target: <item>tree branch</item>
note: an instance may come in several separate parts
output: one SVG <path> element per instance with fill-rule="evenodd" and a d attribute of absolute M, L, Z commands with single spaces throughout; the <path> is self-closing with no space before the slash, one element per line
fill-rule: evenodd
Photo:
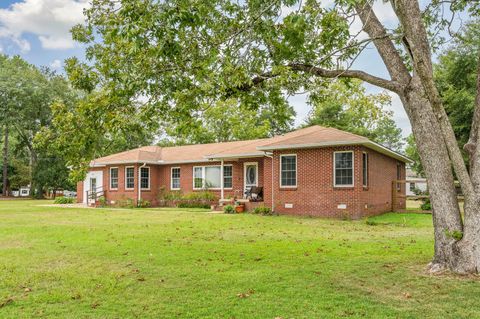
<path fill-rule="evenodd" d="M 330 70 L 306 64 L 296 63 L 292 63 L 287 66 L 295 71 L 299 71 L 312 74 L 316 76 L 327 78 L 354 78 L 359 79 L 376 86 L 395 92 L 399 92 L 403 87 L 398 82 L 374 76 L 370 74 L 360 70 Z"/>
<path fill-rule="evenodd" d="M 393 81 L 405 84 L 409 83 L 411 77 L 402 58 L 395 47 L 393 42 L 388 36 L 388 34 L 385 28 L 378 19 L 369 3 L 365 2 L 364 4 L 358 4 L 355 8 L 363 24 L 363 30 L 369 35 L 378 51 Z"/>

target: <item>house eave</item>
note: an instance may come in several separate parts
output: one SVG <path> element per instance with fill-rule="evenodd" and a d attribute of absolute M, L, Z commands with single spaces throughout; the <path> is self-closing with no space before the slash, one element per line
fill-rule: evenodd
<path fill-rule="evenodd" d="M 246 158 L 258 158 L 263 157 L 265 156 L 265 152 L 251 152 L 253 153 L 248 153 L 228 154 L 214 154 L 205 156 L 206 159 L 211 160 L 233 159 Z"/>
<path fill-rule="evenodd" d="M 261 146 L 257 147 L 257 150 L 268 151 L 280 150 L 295 149 L 318 148 L 328 147 L 335 146 L 341 146 L 362 145 L 369 148 L 396 159 L 406 163 L 414 163 L 411 159 L 401 154 L 387 148 L 377 143 L 368 140 L 366 141 L 345 141 L 325 142 L 317 143 L 295 144 L 288 144 L 272 146 Z"/>

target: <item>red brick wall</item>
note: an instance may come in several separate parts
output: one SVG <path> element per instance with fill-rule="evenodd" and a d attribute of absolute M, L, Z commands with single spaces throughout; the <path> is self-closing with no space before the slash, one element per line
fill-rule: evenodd
<path fill-rule="evenodd" d="M 405 179 L 405 163 L 396 160 L 392 158 L 364 147 L 362 151 L 368 153 L 369 170 L 368 187 L 362 189 L 361 203 L 363 212 L 362 215 L 376 215 L 382 213 L 387 212 L 392 210 L 392 181 L 397 180 L 397 164 L 400 165 L 401 179 Z M 395 209 L 405 209 L 405 199 L 403 198 L 398 200 Z M 400 195 L 405 195 L 405 184 L 400 184 L 400 191 L 396 192 Z"/>
<path fill-rule="evenodd" d="M 160 173 L 160 181 L 162 186 L 163 184 L 166 190 L 171 191 L 171 167 L 180 167 L 180 186 L 182 194 L 183 193 L 198 191 L 193 189 L 193 166 L 215 166 L 220 165 L 220 162 L 216 162 L 208 161 L 210 162 L 199 163 L 175 164 L 162 166 Z M 237 161 L 225 161 L 223 165 L 232 165 L 232 189 L 224 189 L 224 195 L 226 198 L 236 196 L 240 198 L 243 197 L 244 187 L 244 163 L 249 162 L 254 162 L 258 164 L 258 185 L 263 186 L 263 158 L 250 158 L 248 159 L 241 159 Z M 214 189 L 210 189 L 210 191 L 216 193 L 219 198 L 222 191 Z"/>
<path fill-rule="evenodd" d="M 258 185 L 264 187 L 264 204 L 272 207 L 272 173 L 273 175 L 273 200 L 276 212 L 283 214 L 305 215 L 340 218 L 360 218 L 364 216 L 377 214 L 391 210 L 392 186 L 392 181 L 396 179 L 397 163 L 401 166 L 402 179 L 405 179 L 405 165 L 401 162 L 362 146 L 347 146 L 310 149 L 302 149 L 282 151 L 275 151 L 273 155 L 273 172 L 272 168 L 272 159 L 268 157 L 243 159 L 224 163 L 233 165 L 233 189 L 225 189 L 225 197 L 242 197 L 244 189 L 244 162 L 258 162 Z M 150 168 L 151 190 L 142 190 L 141 197 L 157 205 L 160 188 L 170 192 L 171 167 L 180 167 L 181 173 L 180 183 L 182 193 L 193 192 L 193 166 L 200 166 L 219 165 L 220 162 L 210 162 L 169 165 L 146 165 Z M 354 151 L 354 187 L 334 187 L 333 178 L 333 155 L 335 151 Z M 106 198 L 109 202 L 130 198 L 136 200 L 138 196 L 138 164 L 129 166 L 135 166 L 135 190 L 125 190 L 125 165 L 115 165 L 119 170 L 119 183 L 117 190 L 111 190 L 109 183 L 109 167 L 101 168 L 104 172 L 104 188 L 106 192 Z M 297 154 L 297 188 L 280 188 L 280 154 Z M 365 189 L 362 184 L 362 152 L 367 152 L 369 156 L 369 184 Z M 83 197 L 83 183 L 77 183 L 78 201 Z M 402 184 L 400 195 L 405 195 L 405 185 Z M 406 206 L 403 198 L 398 208 Z M 220 197 L 220 190 L 210 190 L 215 193 Z M 286 208 L 284 204 L 292 204 L 293 208 Z M 346 209 L 341 209 L 338 205 L 346 205 Z"/>
<path fill-rule="evenodd" d="M 405 177 L 405 167 L 403 163 L 372 150 L 359 146 L 347 146 L 343 147 L 336 147 L 313 149 L 304 149 L 281 151 L 274 151 L 273 168 L 274 210 L 279 213 L 341 218 L 355 218 L 391 211 L 392 182 L 396 177 L 396 167 L 398 162 L 401 166 L 402 176 Z M 333 162 L 334 151 L 350 151 L 354 151 L 354 187 L 334 187 Z M 280 154 L 297 154 L 297 188 L 280 188 Z M 265 204 L 271 206 L 272 201 L 271 180 L 272 173 L 271 164 L 271 159 L 267 158 L 265 162 L 264 176 L 265 182 Z M 364 189 L 362 178 L 362 152 L 366 150 L 369 154 L 369 187 Z M 404 185 L 399 193 L 405 195 Z M 286 208 L 285 204 L 292 204 L 293 208 Z M 342 209 L 337 205 L 346 205 L 346 209 Z"/>

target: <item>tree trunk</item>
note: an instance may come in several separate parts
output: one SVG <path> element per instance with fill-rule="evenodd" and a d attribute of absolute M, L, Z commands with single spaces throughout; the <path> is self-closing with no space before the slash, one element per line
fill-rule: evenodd
<path fill-rule="evenodd" d="M 8 148 L 9 132 L 9 128 L 7 124 L 5 125 L 4 134 L 4 139 L 3 160 L 3 187 L 2 192 L 3 196 L 7 196 L 8 194 L 8 184 L 7 186 L 8 180 L 8 175 L 7 177 L 8 171 Z"/>
<path fill-rule="evenodd" d="M 475 193 L 469 195 L 465 194 L 464 210 L 465 214 L 465 223 L 462 222 L 458 204 L 451 163 L 446 146 L 440 133 L 439 123 L 429 102 L 425 97 L 424 91 L 418 78 L 414 76 L 405 93 L 400 96 L 410 120 L 416 141 L 419 154 L 426 173 L 431 200 L 435 242 L 435 250 L 434 257 L 429 266 L 431 272 L 439 272 L 447 270 L 462 274 L 477 273 L 480 269 L 480 197 Z"/>

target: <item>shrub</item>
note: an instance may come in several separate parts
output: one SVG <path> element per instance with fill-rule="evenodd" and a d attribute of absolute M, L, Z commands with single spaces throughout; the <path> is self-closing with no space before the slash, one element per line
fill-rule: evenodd
<path fill-rule="evenodd" d="M 132 199 L 128 198 L 127 199 L 121 200 L 118 201 L 117 204 L 119 207 L 126 208 L 133 208 L 135 207 L 134 202 Z"/>
<path fill-rule="evenodd" d="M 426 210 L 427 211 L 432 209 L 430 200 L 431 199 L 427 198 L 423 200 L 423 202 L 420 207 L 422 210 Z"/>
<path fill-rule="evenodd" d="M 142 208 L 147 208 L 151 207 L 151 202 L 147 200 L 140 199 L 137 204 L 137 207 Z"/>
<path fill-rule="evenodd" d="M 365 224 L 371 226 L 375 226 L 379 224 L 375 221 L 368 218 L 365 219 Z"/>
<path fill-rule="evenodd" d="M 54 201 L 55 204 L 71 204 L 75 202 L 75 199 L 71 197 L 56 197 Z"/>
<path fill-rule="evenodd" d="M 224 213 L 229 214 L 234 214 L 235 212 L 235 208 L 231 205 L 226 205 L 224 208 Z"/>
<path fill-rule="evenodd" d="M 272 210 L 268 207 L 264 206 L 257 206 L 259 207 L 255 207 L 255 209 L 253 211 L 254 214 L 258 214 L 270 216 L 270 215 L 274 215 L 273 214 Z"/>
<path fill-rule="evenodd" d="M 209 209 L 212 207 L 210 206 L 212 205 L 203 203 L 195 202 L 181 202 L 177 204 L 178 209 L 179 208 L 198 208 Z"/>
<path fill-rule="evenodd" d="M 194 201 L 213 202 L 217 201 L 217 196 L 213 193 L 209 191 L 199 191 L 197 192 L 191 192 L 186 194 L 181 197 L 181 200 Z"/>
<path fill-rule="evenodd" d="M 103 207 L 107 206 L 107 202 L 105 197 L 103 196 L 102 196 L 98 198 L 99 203 L 101 207 Z"/>

